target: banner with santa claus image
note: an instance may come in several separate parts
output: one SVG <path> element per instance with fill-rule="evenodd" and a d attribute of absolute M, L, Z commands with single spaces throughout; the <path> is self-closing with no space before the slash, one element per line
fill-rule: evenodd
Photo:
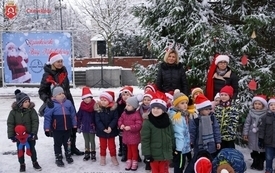
<path fill-rule="evenodd" d="M 49 55 L 52 53 L 56 53 L 60 54 L 63 58 L 63 63 L 67 70 L 70 83 L 72 83 L 72 51 L 72 36 L 70 32 L 57 32 L 59 31 L 51 32 L 2 32 L 2 55 L 4 70 L 3 69 L 4 77 L 4 85 L 15 84 L 26 84 L 24 85 L 33 84 L 40 84 L 44 71 L 44 67 L 49 61 Z"/>

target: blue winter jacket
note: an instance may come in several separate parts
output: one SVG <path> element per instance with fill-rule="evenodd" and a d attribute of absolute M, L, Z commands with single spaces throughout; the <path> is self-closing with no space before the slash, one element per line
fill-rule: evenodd
<path fill-rule="evenodd" d="M 225 148 L 221 150 L 217 156 L 212 162 L 212 173 L 217 173 L 217 169 L 220 164 L 220 162 L 225 161 L 234 169 L 235 173 L 243 173 L 245 172 L 247 168 L 246 167 L 246 163 L 245 163 L 243 154 L 239 151 L 235 149 L 231 148 Z"/>
<path fill-rule="evenodd" d="M 191 119 L 190 124 L 189 122 L 190 140 L 191 142 L 194 146 L 194 151 L 195 153 L 199 151 L 200 149 L 198 148 L 199 130 L 199 126 L 201 115 L 198 115 L 198 117 L 194 119 Z M 207 151 L 212 154 L 216 152 L 216 146 L 217 144 L 221 144 L 221 135 L 219 125 L 214 115 L 210 115 L 211 117 L 213 133 L 214 138 L 214 142 L 210 142 L 207 144 L 208 148 Z"/>
<path fill-rule="evenodd" d="M 74 107 L 70 100 L 66 99 L 63 99 L 65 100 L 61 103 L 53 99 L 54 107 L 52 108 L 45 107 L 44 118 L 44 129 L 45 131 L 52 130 L 69 130 L 77 127 L 76 116 L 76 112 Z"/>
<path fill-rule="evenodd" d="M 97 103 L 96 103 L 94 108 L 95 112 L 95 117 L 96 131 L 96 135 L 101 138 L 112 138 L 118 135 L 118 117 L 117 106 L 116 104 L 110 108 L 106 108 L 102 107 Z M 104 132 L 104 129 L 107 129 L 109 126 L 112 130 L 111 133 L 108 133 Z"/>
<path fill-rule="evenodd" d="M 177 151 L 181 151 L 183 155 L 184 154 L 187 153 L 191 151 L 190 144 L 190 137 L 188 125 L 184 116 L 180 116 L 180 118 L 176 120 L 174 118 L 175 114 L 179 111 L 174 108 L 170 108 L 168 111 L 169 118 L 171 119 L 173 127 L 175 140 L 176 148 Z M 181 111 L 180 113 L 182 114 Z"/>

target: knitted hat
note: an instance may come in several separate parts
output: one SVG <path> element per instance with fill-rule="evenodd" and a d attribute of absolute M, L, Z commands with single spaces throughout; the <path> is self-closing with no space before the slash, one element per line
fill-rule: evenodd
<path fill-rule="evenodd" d="M 126 92 L 130 93 L 131 97 L 133 94 L 133 87 L 129 86 L 127 86 L 123 87 L 120 91 L 120 93 Z"/>
<path fill-rule="evenodd" d="M 105 91 L 101 93 L 99 97 L 99 98 L 103 98 L 107 99 L 109 103 L 110 103 L 114 102 L 115 96 L 114 92 L 112 91 Z"/>
<path fill-rule="evenodd" d="M 220 93 L 217 93 L 214 98 L 215 101 L 217 98 L 220 98 Z"/>
<path fill-rule="evenodd" d="M 230 97 L 231 98 L 232 98 L 234 90 L 231 86 L 225 85 L 227 86 L 225 86 L 220 90 L 220 94 L 225 93 L 229 95 Z"/>
<path fill-rule="evenodd" d="M 217 169 L 217 173 L 235 173 L 234 169 L 229 165 L 231 164 L 225 163 L 220 165 L 219 165 Z"/>
<path fill-rule="evenodd" d="M 179 89 L 177 89 L 174 91 L 173 102 L 173 106 L 177 106 L 180 102 L 185 101 L 187 101 L 188 103 L 189 100 L 187 96 L 185 94 L 181 93 Z"/>
<path fill-rule="evenodd" d="M 259 101 L 267 108 L 268 105 L 266 100 L 266 96 L 264 95 L 256 95 L 258 96 L 254 96 L 252 100 L 252 105 L 253 105 L 255 101 Z"/>
<path fill-rule="evenodd" d="M 194 167 L 194 169 L 195 173 L 211 173 L 212 171 L 212 164 L 210 160 L 206 157 L 201 157 L 195 162 Z"/>
<path fill-rule="evenodd" d="M 172 100 L 173 100 L 173 96 L 174 92 L 172 91 L 165 93 L 166 97 Z"/>
<path fill-rule="evenodd" d="M 192 88 L 191 94 L 191 98 L 194 98 L 194 95 L 198 92 L 202 93 L 203 94 L 204 93 L 202 89 L 198 87 L 197 87 L 193 89 Z"/>
<path fill-rule="evenodd" d="M 150 97 L 152 99 L 156 97 L 154 92 L 150 91 L 149 91 L 145 92 L 145 94 L 143 95 L 143 99 L 145 97 Z"/>
<path fill-rule="evenodd" d="M 198 111 L 199 111 L 206 108 L 210 108 L 212 107 L 212 103 L 202 94 L 201 94 L 197 96 L 195 100 L 196 108 Z"/>
<path fill-rule="evenodd" d="M 22 107 L 23 103 L 27 100 L 30 100 L 29 96 L 26 94 L 22 92 L 18 89 L 16 90 L 14 91 L 16 92 L 14 92 L 16 96 L 16 102 L 19 107 Z"/>
<path fill-rule="evenodd" d="M 139 107 L 139 99 L 138 101 L 137 97 L 131 96 L 133 97 L 129 97 L 126 101 L 126 103 L 127 103 L 133 107 L 135 109 Z"/>
<path fill-rule="evenodd" d="M 53 86 L 52 92 L 52 96 L 55 97 L 59 94 L 61 93 L 65 93 L 64 92 L 63 88 L 59 86 L 55 86 L 54 88 Z"/>
<path fill-rule="evenodd" d="M 268 105 L 272 103 L 275 103 L 275 97 L 273 97 L 269 99 L 268 104 Z"/>
<path fill-rule="evenodd" d="M 153 84 L 149 84 L 144 87 L 144 92 L 147 88 L 151 89 L 152 92 L 156 92 L 156 86 Z"/>
<path fill-rule="evenodd" d="M 63 60 L 63 58 L 61 54 L 55 53 L 51 53 L 49 56 L 47 64 L 50 64 L 51 65 L 55 63 L 56 61 Z"/>
<path fill-rule="evenodd" d="M 83 87 L 82 90 L 82 100 L 86 98 L 91 97 L 92 98 L 93 97 L 91 91 L 89 87 Z"/>
<path fill-rule="evenodd" d="M 150 107 L 152 108 L 157 107 L 163 110 L 163 112 L 166 112 L 167 110 L 167 105 L 165 101 L 161 99 L 157 98 L 154 98 L 150 103 Z"/>
<path fill-rule="evenodd" d="M 225 62 L 229 63 L 229 56 L 225 55 L 218 55 L 216 58 L 215 62 L 216 66 L 219 62 L 223 61 L 227 61 Z"/>

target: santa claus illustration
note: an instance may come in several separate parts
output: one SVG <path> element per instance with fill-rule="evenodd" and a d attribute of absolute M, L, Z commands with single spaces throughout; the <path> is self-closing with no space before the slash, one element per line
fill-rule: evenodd
<path fill-rule="evenodd" d="M 10 43 L 6 44 L 5 50 L 7 54 L 7 64 L 12 74 L 12 79 L 11 83 L 30 83 L 32 77 L 28 70 L 28 65 L 27 67 L 28 60 L 28 56 L 26 51 L 25 48 L 24 48 L 27 43 L 27 39 L 26 42 L 19 47 L 18 47 L 12 42 L 8 42 Z"/>

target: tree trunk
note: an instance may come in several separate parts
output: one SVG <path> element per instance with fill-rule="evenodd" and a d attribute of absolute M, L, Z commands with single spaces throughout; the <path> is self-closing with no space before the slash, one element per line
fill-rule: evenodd
<path fill-rule="evenodd" d="M 107 49 L 108 53 L 107 51 L 108 61 L 108 65 L 111 66 L 113 65 L 113 57 L 112 53 L 111 49 L 112 51 L 112 46 L 111 41 L 112 40 L 108 39 L 107 44 Z"/>

